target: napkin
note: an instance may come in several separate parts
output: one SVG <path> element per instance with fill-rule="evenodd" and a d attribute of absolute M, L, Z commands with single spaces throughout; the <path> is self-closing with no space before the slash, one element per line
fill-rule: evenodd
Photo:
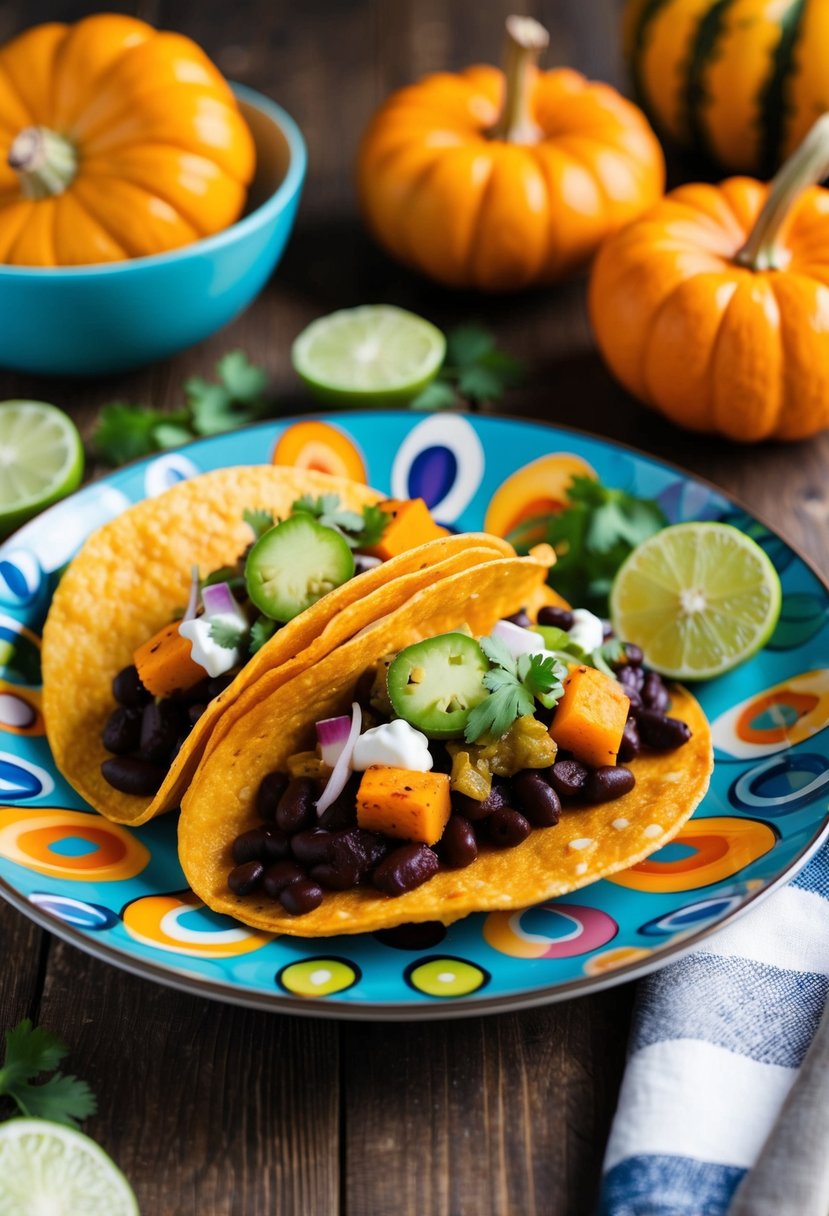
<path fill-rule="evenodd" d="M 819 1023 L 829 991 L 829 843 L 825 845 L 793 881 L 688 954 L 642 981 L 637 992 L 628 1060 L 606 1154 L 600 1208 L 601 1216 L 724 1216 L 741 1179 L 756 1162 L 790 1090 Z"/>

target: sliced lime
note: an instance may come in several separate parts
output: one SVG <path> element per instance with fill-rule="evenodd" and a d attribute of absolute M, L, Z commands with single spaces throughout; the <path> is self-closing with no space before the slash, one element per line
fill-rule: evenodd
<path fill-rule="evenodd" d="M 74 1129 L 45 1120 L 30 1118 L 15 1118 L 0 1126 L 0 1213 L 19 1216 L 138 1216 L 139 1208 L 134 1194 L 127 1180 L 108 1155 L 90 1138 Z"/>
<path fill-rule="evenodd" d="M 296 339 L 291 350 L 294 369 L 316 396 L 327 403 L 337 405 L 382 405 L 406 402 L 416 396 L 436 375 L 444 359 L 446 343 L 441 331 L 419 316 L 390 305 L 369 305 L 338 311 L 312 322 Z"/>
<path fill-rule="evenodd" d="M 83 476 L 84 458 L 82 441 L 75 425 L 65 413 L 53 405 L 37 401 L 11 400 L 0 403 L 0 535 L 6 535 L 38 512 L 76 489 Z"/>
<path fill-rule="evenodd" d="M 772 633 L 779 617 L 782 596 L 780 580 L 769 558 L 756 542 L 728 524 L 691 522 L 665 528 L 642 543 L 628 557 L 617 573 L 610 598 L 611 617 L 616 635 L 643 648 L 646 662 L 661 674 L 680 679 L 703 679 L 727 672 L 760 649 Z"/>

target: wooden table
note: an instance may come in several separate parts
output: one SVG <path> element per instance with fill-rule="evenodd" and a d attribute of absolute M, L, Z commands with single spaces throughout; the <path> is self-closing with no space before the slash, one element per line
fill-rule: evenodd
<path fill-rule="evenodd" d="M 27 1016 L 54 1029 L 73 1047 L 69 1067 L 92 1083 L 100 1112 L 85 1125 L 129 1174 L 146 1216 L 336 1216 L 488 1216 L 578 1216 L 591 1210 L 622 1069 L 634 987 L 628 986 L 530 1012 L 445 1023 L 359 1024 L 268 1015 L 180 994 L 106 966 L 42 932 L 6 906 L 0 906 L 0 1030 Z M 211 341 L 167 363 L 103 382 L 46 382 L 24 375 L 0 374 L 0 395 L 50 399 L 70 410 L 87 431 L 99 405 L 113 398 L 174 405 L 187 374 L 209 375 L 222 352 L 239 347 L 267 368 L 285 413 L 312 408 L 289 369 L 288 344 L 308 321 L 334 308 L 374 301 L 398 302 L 445 326 L 474 317 L 491 327 L 504 347 L 528 361 L 531 378 L 505 405 L 511 413 L 570 424 L 633 444 L 702 474 L 767 518 L 828 576 L 829 439 L 746 450 L 679 432 L 641 408 L 613 383 L 594 351 L 585 312 L 583 281 L 502 301 L 440 292 L 399 269 L 374 250 L 355 217 L 351 173 L 357 138 L 372 109 L 389 90 L 428 70 L 486 59 L 497 53 L 507 2 L 464 0 L 305 0 L 302 5 L 249 0 L 221 6 L 194 0 L 107 5 L 173 26 L 199 39 L 228 75 L 271 93 L 300 121 L 308 140 L 311 166 L 299 225 L 277 276 L 247 314 Z M 528 5 L 554 32 L 549 62 L 568 62 L 596 75 L 620 80 L 615 0 L 551 0 Z M 0 4 L 0 38 L 33 21 L 93 12 L 98 4 L 21 1 Z"/>

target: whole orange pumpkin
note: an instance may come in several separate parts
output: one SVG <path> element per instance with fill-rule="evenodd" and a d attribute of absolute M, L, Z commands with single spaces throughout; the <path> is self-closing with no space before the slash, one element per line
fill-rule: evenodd
<path fill-rule="evenodd" d="M 731 178 L 718 185 L 691 184 L 676 189 L 603 247 L 595 262 L 589 286 L 590 316 L 599 348 L 614 374 L 635 395 L 687 429 L 718 433 L 737 441 L 805 438 L 829 426 L 829 190 L 810 185 L 829 173 L 829 114 L 818 120 L 802 145 L 769 186 L 750 178 Z"/>
<path fill-rule="evenodd" d="M 0 48 L 0 182 L 0 261 L 17 265 L 48 266 L 106 262 L 164 252 L 225 228 L 240 215 L 254 168 L 254 142 L 227 83 L 205 54 L 186 36 L 159 31 L 131 17 L 109 14 L 88 17 L 71 26 L 55 23 L 34 27 Z"/>
<path fill-rule="evenodd" d="M 380 244 L 404 263 L 449 286 L 501 291 L 557 280 L 586 265 L 603 238 L 623 226 L 659 196 L 664 188 L 664 164 L 660 146 L 641 112 L 609 85 L 590 82 L 571 69 L 537 72 L 534 62 L 547 42 L 546 31 L 531 18 L 509 18 L 506 73 L 489 66 L 470 67 L 460 74 L 437 73 L 392 95 L 373 118 L 362 139 L 358 159 L 358 190 L 364 219 Z"/>

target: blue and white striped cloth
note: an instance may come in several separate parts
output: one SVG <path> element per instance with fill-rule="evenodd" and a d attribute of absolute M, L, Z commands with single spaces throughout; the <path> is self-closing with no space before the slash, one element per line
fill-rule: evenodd
<path fill-rule="evenodd" d="M 754 1164 L 791 1087 L 820 1020 L 829 990 L 829 843 L 792 882 L 690 954 L 640 982 L 628 1061 L 605 1160 L 600 1216 L 724 1216 L 741 1178 Z"/>

